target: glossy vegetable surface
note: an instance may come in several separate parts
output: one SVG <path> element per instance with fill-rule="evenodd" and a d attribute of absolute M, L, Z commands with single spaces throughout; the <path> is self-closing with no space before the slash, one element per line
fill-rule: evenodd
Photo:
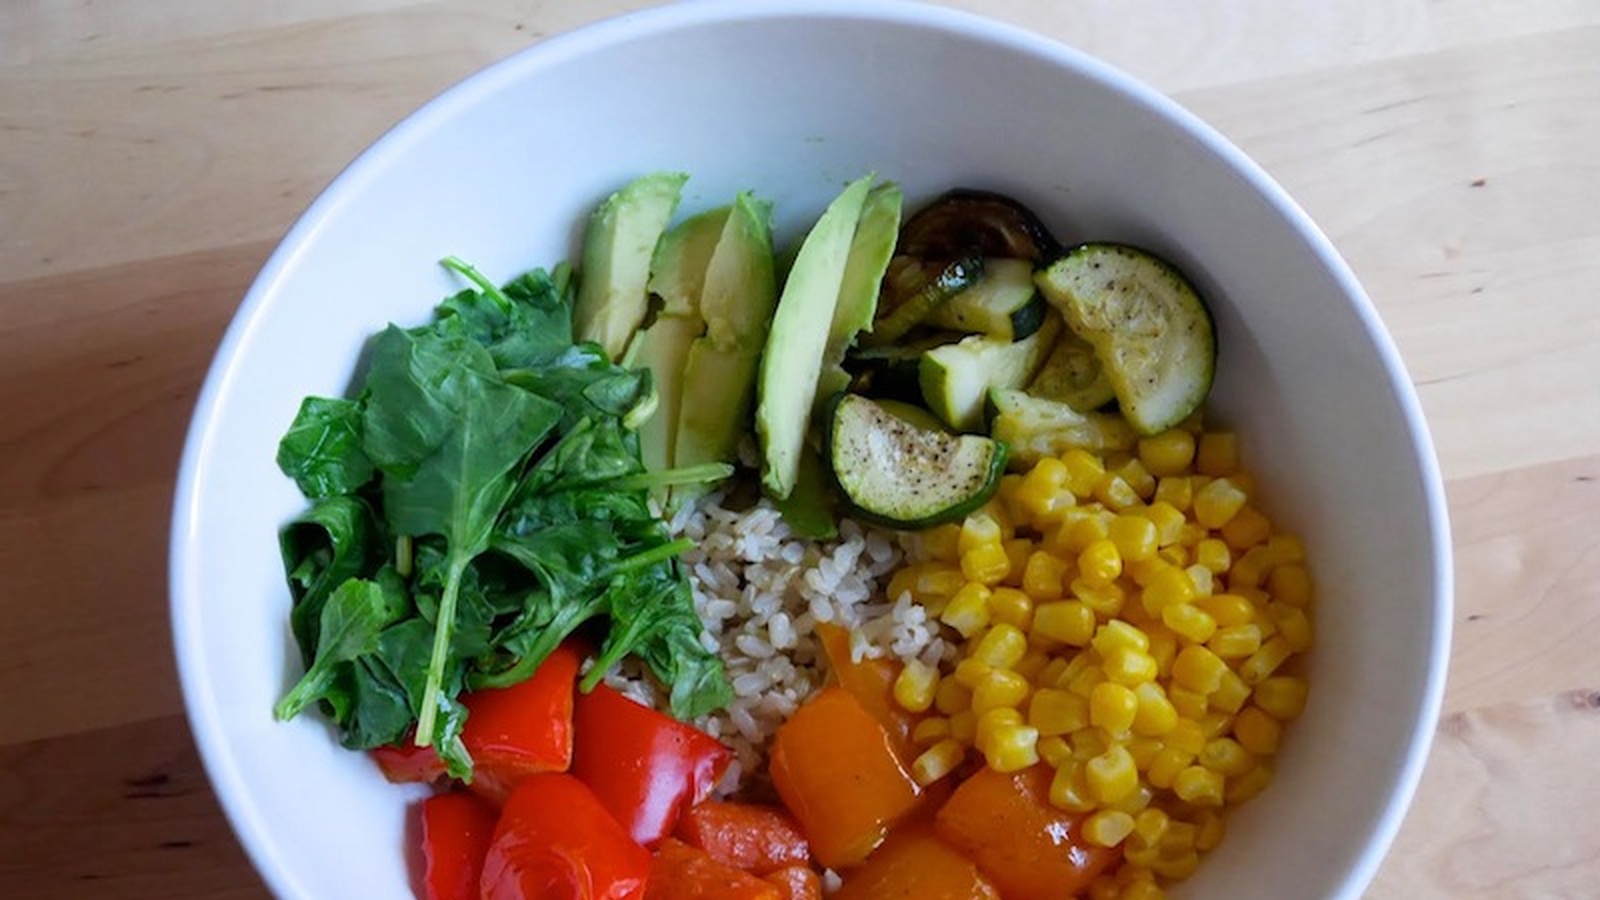
<path fill-rule="evenodd" d="M 575 717 L 577 739 L 572 773 L 590 787 L 601 803 L 638 843 L 651 847 L 671 833 L 682 811 L 708 795 L 733 759 L 730 749 L 695 728 L 635 702 L 603 684 L 577 698 Z"/>
<path fill-rule="evenodd" d="M 503 810 L 485 860 L 481 883 L 481 900 L 636 900 L 643 896 L 651 865 L 650 853 L 633 841 L 585 784 L 568 774 L 544 773 L 526 778 L 512 793 Z"/>
<path fill-rule="evenodd" d="M 776 789 L 805 832 L 817 860 L 826 866 L 837 868 L 861 862 L 883 840 L 890 827 L 916 805 L 920 790 L 898 758 L 885 728 L 844 689 L 832 685 L 819 692 L 778 729 L 770 753 L 770 773 Z"/>
<path fill-rule="evenodd" d="M 894 700 L 893 686 L 900 668 L 897 662 L 882 658 L 864 657 L 858 660 L 852 656 L 850 630 L 832 622 L 820 622 L 814 626 L 823 648 L 830 678 L 853 697 L 885 730 L 899 759 L 905 762 L 913 757 L 914 746 L 910 738 L 915 717 Z"/>
<path fill-rule="evenodd" d="M 679 839 L 706 852 L 719 861 L 731 866 L 760 875 L 765 875 L 787 867 L 804 866 L 810 858 L 809 844 L 791 817 L 779 807 L 747 803 L 707 800 L 689 808 L 680 819 L 676 832 Z"/>
<path fill-rule="evenodd" d="M 424 900 L 478 900 L 481 875 L 486 855 L 496 828 L 498 810 L 487 801 L 467 793 L 454 792 L 434 795 L 422 801 L 419 818 L 422 852 Z"/>
<path fill-rule="evenodd" d="M 1000 900 L 1000 895 L 992 883 L 981 874 L 972 860 L 940 839 L 931 826 L 924 823 L 914 823 L 896 829 L 886 842 L 861 867 L 846 874 L 843 888 L 833 895 L 833 900 Z"/>
<path fill-rule="evenodd" d="M 693 900 L 719 898 L 723 900 L 781 900 L 780 889 L 772 883 L 717 860 L 704 851 L 672 838 L 662 841 L 656 854 L 645 894 L 646 900 Z"/>

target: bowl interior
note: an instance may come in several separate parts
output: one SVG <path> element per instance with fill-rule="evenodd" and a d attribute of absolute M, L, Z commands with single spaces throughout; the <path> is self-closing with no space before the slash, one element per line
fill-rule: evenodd
<path fill-rule="evenodd" d="M 1008 191 L 1036 208 L 1064 239 L 1114 239 L 1144 244 L 1184 266 L 1213 303 L 1222 351 L 1212 417 L 1237 428 L 1276 518 L 1306 538 L 1320 589 L 1310 707 L 1288 734 L 1274 786 L 1232 819 L 1229 839 L 1173 897 L 1358 897 L 1409 799 L 1437 710 L 1448 621 L 1448 554 L 1437 475 L 1410 384 L 1370 305 L 1325 240 L 1251 163 L 1176 107 L 1081 54 L 1007 28 L 918 4 L 679 4 L 551 40 L 471 79 L 401 125 L 344 173 L 292 231 L 247 298 L 220 351 L 197 412 L 181 476 L 173 537 L 173 615 L 186 699 L 207 766 L 243 843 L 281 897 L 407 896 L 406 807 L 415 794 L 386 784 L 361 756 L 342 750 L 315 716 L 280 725 L 271 719 L 272 704 L 297 674 L 275 531 L 304 504 L 272 461 L 278 438 L 305 394 L 341 394 L 350 380 L 363 339 L 390 321 L 414 324 L 457 285 L 435 261 L 460 254 L 497 280 L 572 255 L 582 214 L 632 175 L 668 167 L 691 173 L 682 212 L 712 206 L 747 188 L 775 201 L 780 243 L 794 239 L 845 181 L 870 169 L 904 184 L 911 205 L 955 184 Z"/>

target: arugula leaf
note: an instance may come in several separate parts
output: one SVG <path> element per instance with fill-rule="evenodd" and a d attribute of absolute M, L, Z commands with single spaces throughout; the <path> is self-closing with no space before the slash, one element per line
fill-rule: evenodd
<path fill-rule="evenodd" d="M 373 478 L 374 466 L 362 448 L 361 411 L 358 403 L 353 400 L 307 397 L 303 401 L 291 426 L 280 442 L 276 457 L 279 469 L 292 478 L 307 497 L 314 499 L 353 493 Z"/>
<path fill-rule="evenodd" d="M 373 542 L 375 529 L 371 508 L 359 498 L 346 496 L 327 499 L 316 504 L 280 532 L 280 552 L 285 564 L 292 601 L 291 628 L 303 655 L 303 662 L 309 667 L 319 641 L 319 622 L 326 599 L 341 583 L 353 577 L 371 574 L 377 567 Z"/>
<path fill-rule="evenodd" d="M 458 328 L 488 350 L 497 367 L 503 369 L 541 366 L 573 344 L 571 308 L 572 298 L 570 279 L 558 272 L 553 275 L 542 270 L 532 270 L 499 289 L 474 268 L 454 257 L 448 257 L 442 263 L 474 282 L 480 290 L 465 290 L 443 301 L 437 312 L 437 321 L 446 328 Z"/>
<path fill-rule="evenodd" d="M 396 593 L 375 581 L 352 578 L 342 583 L 329 597 L 321 613 L 320 633 L 315 660 L 300 680 L 277 705 L 274 712 L 280 720 L 290 719 L 319 699 L 324 699 L 333 683 L 340 664 L 350 662 L 377 649 L 381 631 L 404 613 L 404 602 Z"/>
<path fill-rule="evenodd" d="M 613 582 L 610 629 L 593 666 L 579 687 L 586 691 L 592 689 L 610 668 L 628 654 L 640 655 L 662 684 L 670 686 L 670 706 L 674 716 L 687 720 L 725 705 L 733 698 L 720 658 L 699 642 L 703 626 L 695 610 L 690 589 L 671 562 L 654 562 L 633 568 Z"/>
<path fill-rule="evenodd" d="M 562 417 L 562 407 L 540 396 L 504 383 L 483 346 L 459 336 L 409 332 L 391 326 L 380 335 L 373 348 L 364 420 L 371 455 L 385 471 L 382 487 L 385 516 L 395 534 L 416 536 L 436 533 L 447 540 L 445 571 L 427 680 L 419 716 L 416 743 L 426 747 L 433 742 L 462 579 L 470 561 L 487 549 L 495 522 L 516 485 L 515 472 Z"/>

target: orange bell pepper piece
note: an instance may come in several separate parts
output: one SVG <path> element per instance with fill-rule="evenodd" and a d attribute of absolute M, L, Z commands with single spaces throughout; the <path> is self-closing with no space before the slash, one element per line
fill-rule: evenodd
<path fill-rule="evenodd" d="M 846 874 L 843 886 L 830 900 L 879 900 L 883 898 L 916 898 L 920 900 L 1001 900 L 998 890 L 978 869 L 974 862 L 939 838 L 930 824 L 919 822 L 897 828 L 886 841 L 861 867 Z M 1071 895 L 1064 891 L 1057 894 L 1059 900 Z"/>
<path fill-rule="evenodd" d="M 973 860 L 1007 900 L 1058 900 L 1082 892 L 1120 856 L 1120 850 L 1098 847 L 1081 838 L 1082 816 L 1064 812 L 1049 804 L 1048 791 L 1052 773 L 1048 766 L 1037 765 L 1016 773 L 999 773 L 985 766 L 962 783 L 936 815 L 935 826 L 939 836 Z"/>
<path fill-rule="evenodd" d="M 808 866 L 790 866 L 768 874 L 765 879 L 778 888 L 779 900 L 822 900 L 822 889 L 821 880 L 816 871 Z"/>
<path fill-rule="evenodd" d="M 917 718 L 898 704 L 893 695 L 893 686 L 902 666 L 898 662 L 883 658 L 864 658 L 859 661 L 852 659 L 850 630 L 837 624 L 818 622 L 815 629 L 822 645 L 832 679 L 857 699 L 868 712 L 885 727 L 901 760 L 908 763 L 916 757 L 916 750 L 910 736 Z"/>
<path fill-rule="evenodd" d="M 844 688 L 828 686 L 799 708 L 776 732 L 769 755 L 769 769 L 774 787 L 810 843 L 812 853 L 825 867 L 840 868 L 861 862 L 882 842 L 890 827 L 915 806 L 921 791 L 897 756 L 885 728 Z"/>
<path fill-rule="evenodd" d="M 806 865 L 810 856 L 809 844 L 797 825 L 787 813 L 776 807 L 756 804 L 707 800 L 685 811 L 679 821 L 676 836 L 687 844 L 703 850 L 722 863 L 759 875 L 765 875 L 785 867 Z"/>
<path fill-rule="evenodd" d="M 658 847 L 645 890 L 644 900 L 696 900 L 700 898 L 719 898 L 723 900 L 782 900 L 778 888 L 769 882 L 718 861 L 704 851 L 670 837 L 663 840 Z"/>

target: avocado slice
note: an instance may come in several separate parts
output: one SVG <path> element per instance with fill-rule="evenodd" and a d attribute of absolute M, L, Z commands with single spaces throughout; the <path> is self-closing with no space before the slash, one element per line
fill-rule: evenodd
<path fill-rule="evenodd" d="M 675 210 L 688 175 L 674 172 L 657 172 L 637 178 L 608 198 L 590 215 L 583 243 L 581 277 L 574 312 L 574 329 L 579 340 L 596 342 L 614 360 L 621 357 L 646 315 L 648 307 L 647 288 L 651 264 L 658 243 Z"/>
<path fill-rule="evenodd" d="M 853 239 L 874 175 L 867 175 L 849 184 L 830 204 L 804 239 L 782 291 L 760 364 L 756 428 L 763 455 L 762 483 L 773 497 L 786 498 L 793 490 L 833 319 Z"/>
<path fill-rule="evenodd" d="M 738 348 L 759 353 L 765 342 L 777 300 L 776 276 L 771 233 L 772 203 L 743 191 L 736 198 L 725 217 L 725 222 L 706 267 L 700 302 L 700 315 L 706 322 L 708 338 L 721 349 Z M 753 383 L 753 369 L 745 381 Z"/>
<path fill-rule="evenodd" d="M 660 315 L 649 327 L 639 332 L 633 342 L 637 349 L 630 351 L 635 367 L 650 369 L 654 378 L 658 404 L 655 412 L 639 429 L 641 459 L 648 470 L 659 471 L 674 468 L 676 456 L 675 445 L 685 384 L 685 368 L 693 345 L 698 339 L 703 326 L 697 317 Z"/>
<path fill-rule="evenodd" d="M 723 206 L 691 216 L 665 232 L 657 245 L 651 261 L 646 293 L 661 299 L 661 314 L 702 317 L 699 305 L 709 265 L 731 211 L 732 206 Z"/>
<path fill-rule="evenodd" d="M 851 379 L 841 363 L 860 332 L 871 330 L 876 313 L 880 288 L 897 240 L 903 208 L 903 192 L 896 183 L 886 182 L 872 188 L 867 197 L 852 243 L 830 329 L 814 405 L 819 413 L 824 402 L 849 385 Z"/>
<path fill-rule="evenodd" d="M 985 404 L 991 390 L 1023 388 L 1033 378 L 1048 356 L 1065 326 L 1059 315 L 1051 314 L 1034 334 L 1020 341 L 1007 341 L 984 335 L 976 335 L 931 350 L 920 360 L 918 374 L 924 400 L 930 410 L 955 430 L 968 432 L 982 430 Z"/>

